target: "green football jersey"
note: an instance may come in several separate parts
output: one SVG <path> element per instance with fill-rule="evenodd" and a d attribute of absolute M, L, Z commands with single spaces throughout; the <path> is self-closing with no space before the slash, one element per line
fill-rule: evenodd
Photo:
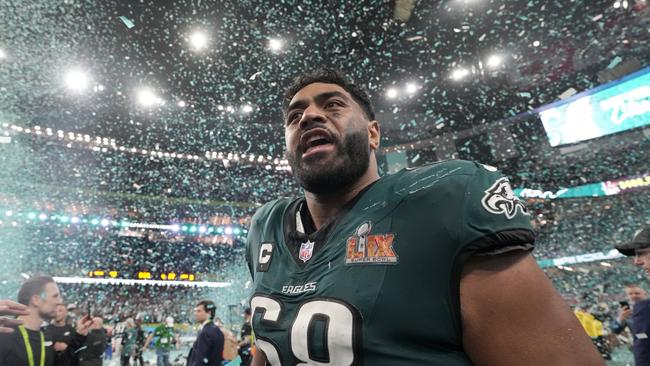
<path fill-rule="evenodd" d="M 165 324 L 161 324 L 155 328 L 154 333 L 155 338 L 156 336 L 155 346 L 157 349 L 166 350 L 171 350 L 174 346 L 175 335 L 175 331 L 173 327 L 169 327 Z"/>
<path fill-rule="evenodd" d="M 383 177 L 361 193 L 320 238 L 323 242 L 318 251 L 317 235 L 306 238 L 292 256 L 291 231 L 296 229 L 296 204 L 300 199 L 279 199 L 264 205 L 254 216 L 248 238 L 247 258 L 253 279 L 254 294 L 251 299 L 252 321 L 257 346 L 265 353 L 271 365 L 439 365 L 450 366 L 471 364 L 462 346 L 459 291 L 462 266 L 471 255 L 492 255 L 511 250 L 531 250 L 534 240 L 529 214 L 514 194 L 507 180 L 495 168 L 463 160 L 453 160 L 433 164 Z"/>

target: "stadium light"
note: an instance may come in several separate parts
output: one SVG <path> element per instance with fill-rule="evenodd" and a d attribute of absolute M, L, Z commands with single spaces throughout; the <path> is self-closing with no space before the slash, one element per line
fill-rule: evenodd
<path fill-rule="evenodd" d="M 409 83 L 406 85 L 406 89 L 407 93 L 412 94 L 416 92 L 418 88 L 417 84 L 413 83 Z"/>
<path fill-rule="evenodd" d="M 499 54 L 494 54 L 489 57 L 486 62 L 487 67 L 494 69 L 502 65 L 503 60 L 502 56 L 498 55 Z"/>
<path fill-rule="evenodd" d="M 249 105 L 245 105 L 242 107 L 242 111 L 245 113 L 249 113 L 253 111 L 253 107 Z"/>
<path fill-rule="evenodd" d="M 68 89 L 74 92 L 80 92 L 86 89 L 89 83 L 89 77 L 87 73 L 78 69 L 74 69 L 67 72 L 65 76 L 65 83 Z"/>
<path fill-rule="evenodd" d="M 389 88 L 386 92 L 386 97 L 389 99 L 393 99 L 397 97 L 398 95 L 398 93 L 396 89 L 394 88 Z"/>
<path fill-rule="evenodd" d="M 150 107 L 162 103 L 162 100 L 151 90 L 147 88 L 144 88 L 137 91 L 137 100 L 139 104 L 145 107 Z"/>
<path fill-rule="evenodd" d="M 13 216 L 13 211 L 9 210 L 5 212 L 5 215 L 9 217 Z"/>
<path fill-rule="evenodd" d="M 456 80 L 460 80 L 466 77 L 470 73 L 469 70 L 463 68 L 459 68 L 451 72 L 451 79 Z"/>
<path fill-rule="evenodd" d="M 187 104 L 183 101 L 179 101 L 178 104 L 178 105 L 180 108 L 184 108 L 186 105 Z"/>
<path fill-rule="evenodd" d="M 535 47 L 536 47 L 540 46 L 540 42 L 539 41 L 535 41 L 531 44 Z"/>
<path fill-rule="evenodd" d="M 199 51 L 207 47 L 208 42 L 208 38 L 206 34 L 200 31 L 193 32 L 190 36 L 189 40 L 191 45 L 194 50 Z"/>
<path fill-rule="evenodd" d="M 278 52 L 282 50 L 284 43 L 281 39 L 275 38 L 273 38 L 269 40 L 268 45 L 269 49 L 273 52 Z"/>
<path fill-rule="evenodd" d="M 0 49 L 0 60 L 6 59 L 7 58 L 7 54 L 1 47 Z"/>

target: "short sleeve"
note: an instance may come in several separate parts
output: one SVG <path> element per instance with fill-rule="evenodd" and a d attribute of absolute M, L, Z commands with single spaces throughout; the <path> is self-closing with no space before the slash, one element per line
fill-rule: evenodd
<path fill-rule="evenodd" d="M 486 255 L 497 254 L 514 250 L 533 250 L 535 237 L 530 221 L 532 217 L 524 205 L 515 194 L 507 177 L 503 176 L 496 168 L 476 163 L 477 168 L 474 174 L 468 178 L 463 199 L 463 206 L 462 217 L 459 230 L 459 239 L 464 251 L 479 255 Z"/>

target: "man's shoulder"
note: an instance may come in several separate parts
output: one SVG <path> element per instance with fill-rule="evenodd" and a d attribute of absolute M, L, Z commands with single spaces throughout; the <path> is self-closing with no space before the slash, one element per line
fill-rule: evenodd
<path fill-rule="evenodd" d="M 213 323 L 208 323 L 204 328 L 204 332 L 211 337 L 219 336 L 223 337 L 223 333 L 221 329 L 217 325 Z"/>
<path fill-rule="evenodd" d="M 382 180 L 384 185 L 392 188 L 393 191 L 399 194 L 411 194 L 417 192 L 427 191 L 431 188 L 437 188 L 444 185 L 453 184 L 455 187 L 460 179 L 465 181 L 475 174 L 481 165 L 472 161 L 460 160 L 446 160 L 442 161 L 426 164 L 419 167 L 403 169 L 393 174 L 385 176 Z"/>
<path fill-rule="evenodd" d="M 633 308 L 634 308 L 635 312 L 637 310 L 646 309 L 650 307 L 650 298 L 649 298 L 642 300 L 635 303 Z"/>
<path fill-rule="evenodd" d="M 253 222 L 265 221 L 271 218 L 275 215 L 281 214 L 284 210 L 290 203 L 297 198 L 282 197 L 268 202 L 258 208 L 252 218 Z"/>

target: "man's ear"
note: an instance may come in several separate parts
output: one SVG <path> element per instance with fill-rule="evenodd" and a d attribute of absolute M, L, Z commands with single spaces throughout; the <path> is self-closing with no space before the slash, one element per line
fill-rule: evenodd
<path fill-rule="evenodd" d="M 381 132 L 379 123 L 375 120 L 368 122 L 368 133 L 370 148 L 376 151 L 380 146 Z"/>
<path fill-rule="evenodd" d="M 28 305 L 32 305 L 37 307 L 41 304 L 44 299 L 41 295 L 32 295 L 31 299 L 30 300 L 30 304 Z"/>

